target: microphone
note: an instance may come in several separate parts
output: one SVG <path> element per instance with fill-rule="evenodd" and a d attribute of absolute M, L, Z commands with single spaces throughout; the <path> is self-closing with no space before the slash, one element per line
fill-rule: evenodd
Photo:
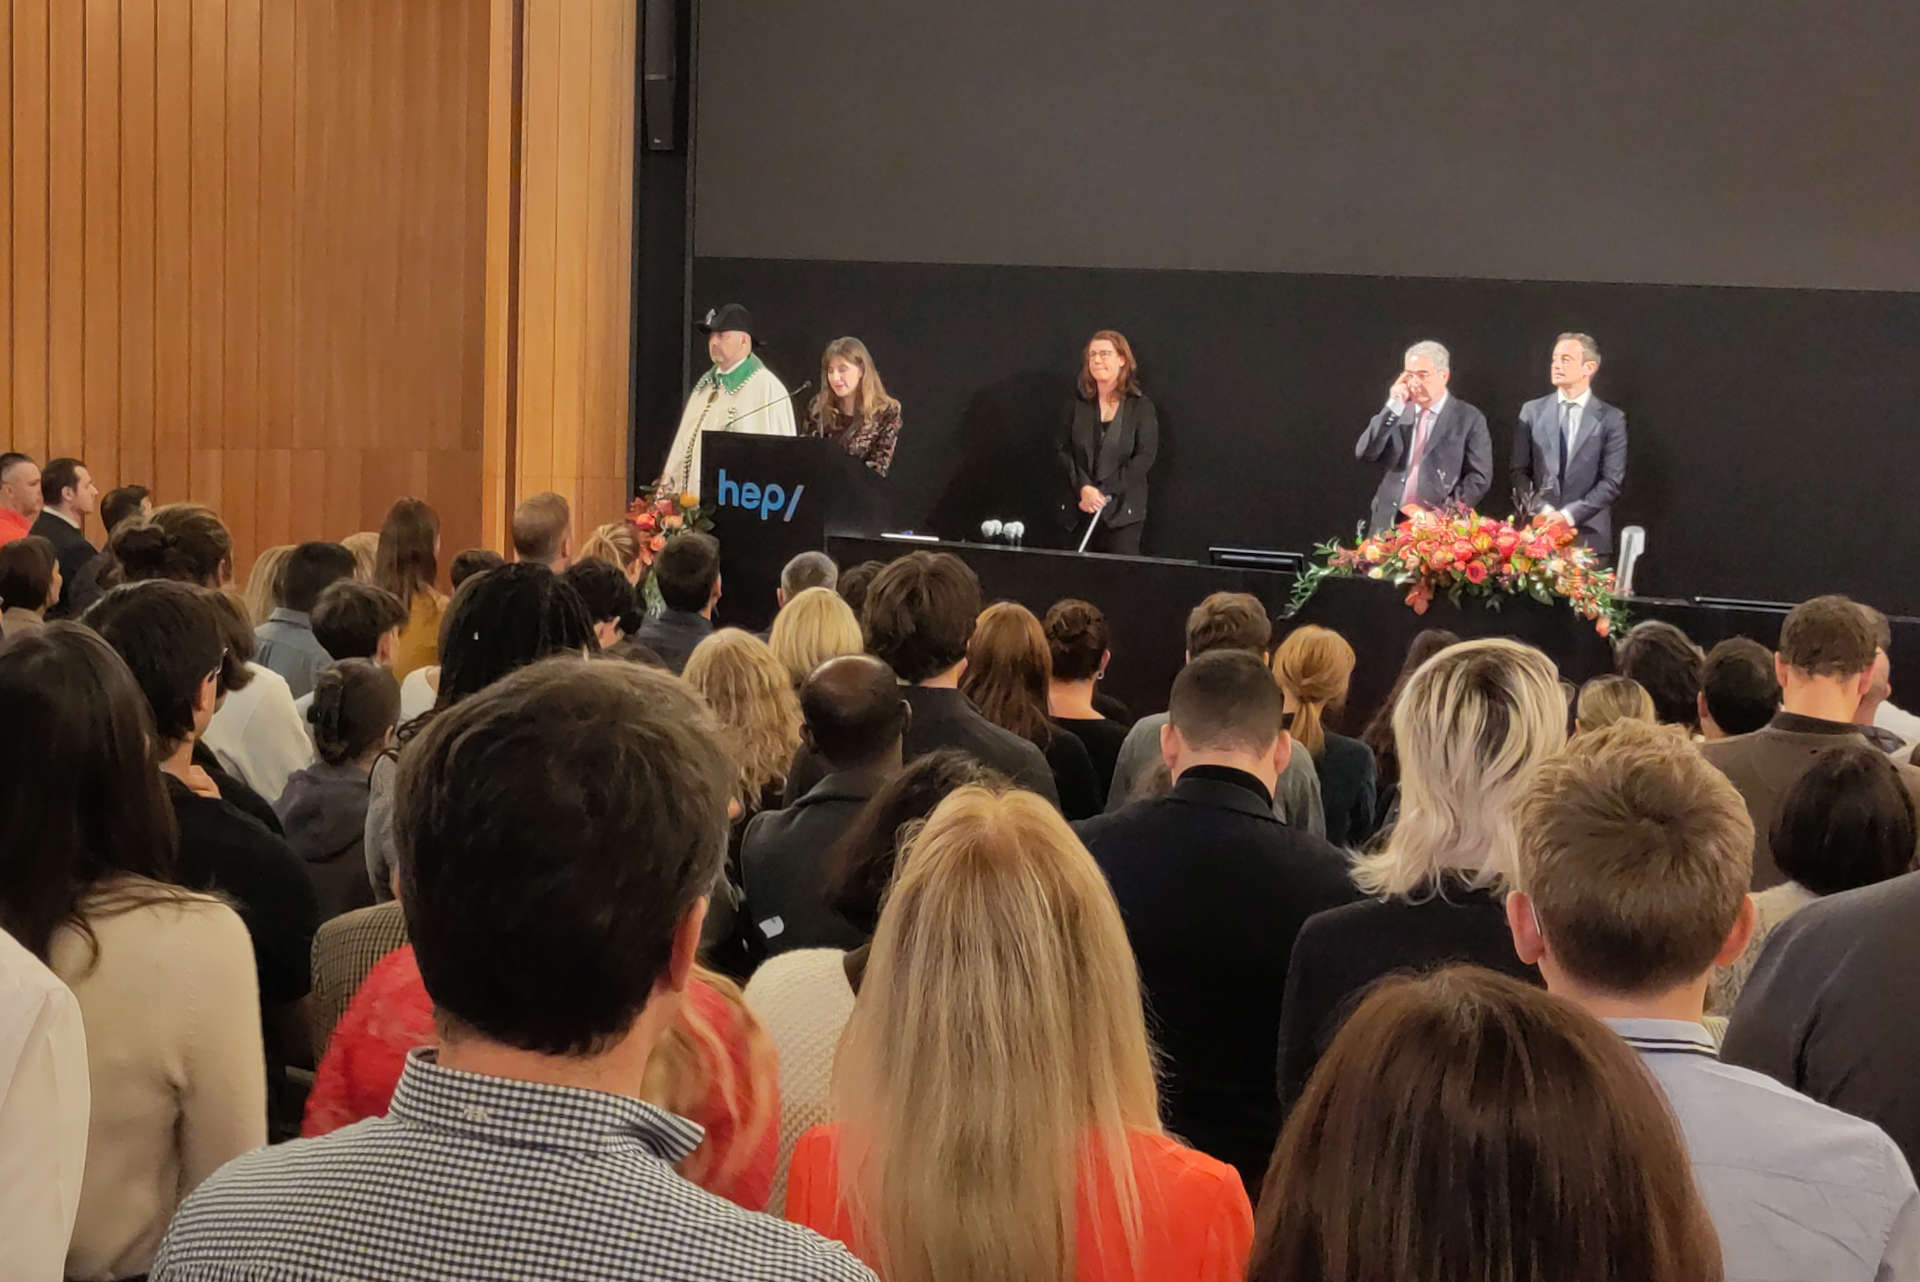
<path fill-rule="evenodd" d="M 999 519 L 989 519 L 981 523 L 980 532 L 983 539 L 990 542 L 998 541 L 1006 528 Z"/>
<path fill-rule="evenodd" d="M 1021 545 L 1024 539 L 1025 527 L 1023 522 L 1017 521 L 1006 522 L 1001 530 L 1010 544 L 1017 547 Z"/>
<path fill-rule="evenodd" d="M 812 380 L 807 380 L 784 395 L 753 409 L 730 420 L 727 426 L 728 430 L 745 419 L 781 403 L 789 402 L 812 386 Z"/>

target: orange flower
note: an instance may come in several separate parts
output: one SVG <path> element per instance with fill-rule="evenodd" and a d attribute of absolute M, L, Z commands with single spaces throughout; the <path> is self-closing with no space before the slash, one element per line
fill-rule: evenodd
<path fill-rule="evenodd" d="M 667 541 L 664 534 L 655 534 L 650 541 L 648 545 L 653 552 L 657 553 L 664 549 Z"/>
<path fill-rule="evenodd" d="M 1467 563 L 1464 570 L 1466 577 L 1470 583 L 1477 585 L 1484 583 L 1488 574 L 1487 566 L 1479 560 L 1474 560 Z"/>
<path fill-rule="evenodd" d="M 690 510 L 698 506 L 699 501 L 697 496 L 691 493 L 682 493 L 679 497 L 679 507 Z"/>
<path fill-rule="evenodd" d="M 677 514 L 666 517 L 664 524 L 667 529 L 678 529 L 683 527 L 684 523 L 684 518 Z"/>

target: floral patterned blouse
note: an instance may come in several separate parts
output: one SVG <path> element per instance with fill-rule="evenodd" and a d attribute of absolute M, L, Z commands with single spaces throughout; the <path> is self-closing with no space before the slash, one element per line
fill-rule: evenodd
<path fill-rule="evenodd" d="M 810 414 L 806 434 L 819 436 L 838 444 L 882 476 L 886 475 L 894 457 L 901 425 L 901 410 L 898 402 L 893 402 L 880 410 L 871 421 L 862 421 L 842 414 L 834 407 Z"/>

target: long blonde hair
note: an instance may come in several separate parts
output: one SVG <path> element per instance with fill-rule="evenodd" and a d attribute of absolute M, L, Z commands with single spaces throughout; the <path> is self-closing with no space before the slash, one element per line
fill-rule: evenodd
<path fill-rule="evenodd" d="M 896 407 L 898 403 L 888 393 L 867 349 L 860 339 L 848 336 L 835 339 L 827 345 L 822 355 L 819 388 L 809 405 L 808 420 L 815 429 L 833 423 L 838 407 L 838 398 L 834 395 L 828 380 L 829 367 L 834 360 L 842 360 L 854 365 L 863 372 L 855 394 L 857 423 L 871 423 L 885 409 Z"/>
<path fill-rule="evenodd" d="M 1118 1197 L 1129 1248 L 1138 1248 L 1141 1216 L 1130 1153 L 1130 1131 L 1160 1131 L 1152 1058 L 1143 1019 L 1137 968 L 1114 897 L 1093 859 L 1053 807 L 1031 794 L 968 785 L 943 799 L 905 849 L 878 926 L 862 988 L 836 1060 L 831 1099 L 841 1124 L 840 1191 L 889 1282 L 1041 1282 L 1074 1276 L 1077 1192 L 1088 1173 L 1104 1168 Z"/>
<path fill-rule="evenodd" d="M 355 563 L 354 578 L 361 582 L 372 583 L 376 581 L 379 556 L 380 533 L 375 531 L 362 531 L 347 535 L 340 543 L 353 555 Z M 411 606 L 411 596 L 402 597 L 403 602 Z"/>
<path fill-rule="evenodd" d="M 862 653 L 864 645 L 861 627 L 850 606 L 832 588 L 814 587 L 803 590 L 788 601 L 776 616 L 769 638 L 770 649 L 789 674 L 796 689 L 816 667 L 832 658 Z"/>
<path fill-rule="evenodd" d="M 724 743 L 739 770 L 737 799 L 750 811 L 770 784 L 785 778 L 801 742 L 801 714 L 796 694 L 786 671 L 767 644 L 741 629 L 721 629 L 700 642 L 691 653 L 682 675 L 707 701 L 719 722 Z"/>
<path fill-rule="evenodd" d="M 277 545 L 263 550 L 257 555 L 250 570 L 243 594 L 249 619 L 253 627 L 262 624 L 280 604 L 283 572 L 295 545 Z"/>
<path fill-rule="evenodd" d="M 1429 658 L 1408 681 L 1393 711 L 1393 727 L 1401 771 L 1401 814 L 1383 849 L 1355 860 L 1353 879 L 1368 894 L 1419 900 L 1437 893 L 1444 873 L 1461 874 L 1477 889 L 1510 889 L 1517 847 L 1515 810 L 1519 797 L 1541 763 L 1566 744 L 1566 710 L 1555 667 L 1542 652 L 1510 640 L 1493 638 L 1458 643 Z"/>
<path fill-rule="evenodd" d="M 1354 649 L 1340 634 L 1323 627 L 1308 624 L 1291 632 L 1273 654 L 1272 669 L 1283 694 L 1287 710 L 1295 713 L 1290 728 L 1292 739 L 1317 759 L 1324 752 L 1326 738 L 1324 720 L 1327 707 L 1338 707 L 1345 699 L 1356 660 Z"/>
<path fill-rule="evenodd" d="M 604 524 L 596 528 L 576 554 L 574 561 L 599 560 L 615 566 L 632 581 L 636 579 L 641 555 L 641 546 L 638 533 L 630 523 L 623 520 Z"/>

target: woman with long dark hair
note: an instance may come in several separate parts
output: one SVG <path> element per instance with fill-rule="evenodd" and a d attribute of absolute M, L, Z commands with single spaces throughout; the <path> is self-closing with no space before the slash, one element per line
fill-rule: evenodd
<path fill-rule="evenodd" d="M 1052 658 L 1045 631 L 1037 617 L 1018 603 L 1000 602 L 981 612 L 967 649 L 967 662 L 959 687 L 989 721 L 1039 746 L 1054 776 L 1062 812 L 1072 821 L 1090 818 L 1104 809 L 1105 793 L 1087 747 L 1075 732 L 1049 717 L 1049 695 L 1052 678 Z"/>
<path fill-rule="evenodd" d="M 394 650 L 392 669 L 396 680 L 404 680 L 412 671 L 438 663 L 439 625 L 447 602 L 436 588 L 440 543 L 439 520 L 433 509 L 419 498 L 403 497 L 392 505 L 383 522 L 376 549 L 373 583 L 393 594 L 409 611 Z"/>
<path fill-rule="evenodd" d="M 896 451 L 901 425 L 901 403 L 889 395 L 864 343 L 855 337 L 841 337 L 830 342 L 822 355 L 820 385 L 808 408 L 803 434 L 819 436 L 839 445 L 882 477 L 887 474 Z"/>
<path fill-rule="evenodd" d="M 1159 428 L 1155 404 L 1143 393 L 1132 348 L 1119 331 L 1104 329 L 1095 333 L 1085 346 L 1076 397 L 1062 425 L 1057 451 L 1070 493 L 1062 511 L 1068 525 L 1081 528 L 1097 517 L 1098 523 L 1088 547 L 1090 551 L 1139 555 L 1148 502 L 1148 475 L 1157 457 Z"/>

